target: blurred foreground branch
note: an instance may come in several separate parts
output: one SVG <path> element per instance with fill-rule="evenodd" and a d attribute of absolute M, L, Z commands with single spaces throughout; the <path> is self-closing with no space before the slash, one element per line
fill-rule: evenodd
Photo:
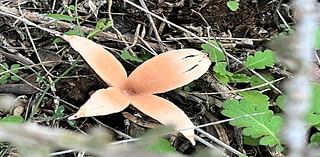
<path fill-rule="evenodd" d="M 183 155 L 177 154 L 170 154 L 162 153 L 156 154 L 144 151 L 137 145 L 129 144 L 131 145 L 109 145 L 110 137 L 106 132 L 106 131 L 100 128 L 92 129 L 89 135 L 85 135 L 76 133 L 72 133 L 64 129 L 56 128 L 52 128 L 44 127 L 34 124 L 11 125 L 1 124 L 0 127 L 0 140 L 10 142 L 16 145 L 22 156 L 27 157 L 41 157 L 48 156 L 49 153 L 57 149 L 68 149 L 85 150 L 90 153 L 99 156 L 108 157 L 106 156 L 128 157 L 126 156 L 135 157 L 146 157 L 150 156 L 155 157 L 183 157 Z"/>
<path fill-rule="evenodd" d="M 44 127 L 34 124 L 10 125 L 0 124 L 0 140 L 10 142 L 18 146 L 21 155 L 28 157 L 35 156 L 48 156 L 49 152 L 54 150 L 63 148 L 68 149 L 86 150 L 95 154 L 99 154 L 103 151 L 104 152 L 108 142 L 110 139 L 108 135 L 105 130 L 99 129 L 93 129 L 88 136 L 71 132 L 63 129 Z"/>
<path fill-rule="evenodd" d="M 313 31 L 315 27 L 316 23 L 316 0 L 295 0 L 294 3 L 295 7 L 295 11 L 294 13 L 295 17 L 298 22 L 296 29 L 296 34 L 293 36 L 287 52 L 286 58 L 291 64 L 287 65 L 294 74 L 293 79 L 288 82 L 286 88 L 287 93 L 285 111 L 286 115 L 286 119 L 285 125 L 283 131 L 283 136 L 288 146 L 289 151 L 288 154 L 289 157 L 301 157 L 305 156 L 308 152 L 306 148 L 307 140 L 307 128 L 305 123 L 304 118 L 310 107 L 311 88 L 309 83 L 310 77 L 311 65 L 311 61 L 313 54 Z"/>

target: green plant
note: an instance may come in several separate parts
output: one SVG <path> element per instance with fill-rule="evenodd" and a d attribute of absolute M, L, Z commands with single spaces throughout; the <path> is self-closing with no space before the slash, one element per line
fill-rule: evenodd
<path fill-rule="evenodd" d="M 52 13 L 47 15 L 47 17 L 49 17 L 59 21 L 62 21 L 73 22 L 78 18 L 77 16 L 73 16 L 77 10 L 75 6 L 73 5 L 69 5 L 70 6 L 66 6 L 64 9 L 63 13 Z M 72 16 L 63 14 L 66 13 L 71 13 Z"/>
<path fill-rule="evenodd" d="M 62 105 L 58 106 L 58 107 L 55 111 L 54 115 L 53 116 L 54 119 L 62 118 L 64 115 L 64 113 L 65 109 L 63 105 Z"/>
<path fill-rule="evenodd" d="M 249 78 L 250 82 L 250 86 L 252 87 L 260 85 L 266 83 L 266 82 L 262 80 L 262 79 L 255 75 L 253 76 L 252 76 Z M 273 81 L 274 79 L 275 78 L 271 75 L 267 74 L 262 74 L 262 77 L 266 79 L 268 81 Z M 257 88 L 261 90 L 268 88 L 268 86 L 264 86 L 264 87 Z"/>
<path fill-rule="evenodd" d="M 227 100 L 224 102 L 222 114 L 231 118 L 236 118 L 229 123 L 236 127 L 243 128 L 243 133 L 246 143 L 252 145 L 264 145 L 274 147 L 279 152 L 284 149 L 281 143 L 279 135 L 283 121 L 282 117 L 275 115 L 273 111 L 269 107 L 269 97 L 259 92 L 260 91 L 251 91 L 241 92 L 240 94 L 243 98 L 240 100 Z M 249 83 L 252 87 L 266 83 L 257 76 L 250 76 L 240 73 L 234 73 L 228 70 L 228 65 L 223 54 L 212 46 L 208 44 L 203 44 L 201 47 L 209 54 L 211 61 L 216 63 L 213 68 L 214 73 L 217 79 L 224 84 L 233 83 Z M 245 68 L 252 69 L 263 69 L 274 66 L 276 62 L 275 56 L 273 50 L 266 50 L 262 51 L 258 51 L 253 55 L 249 55 L 244 62 Z M 269 81 L 274 80 L 274 77 L 270 75 L 262 75 Z M 213 44 L 217 44 L 217 42 L 212 42 Z"/>
<path fill-rule="evenodd" d="M 282 117 L 274 115 L 273 111 L 269 109 L 269 97 L 256 91 L 246 91 L 239 94 L 243 97 L 240 101 L 238 100 L 226 100 L 223 105 L 224 111 L 223 109 L 222 114 L 226 116 L 231 118 L 235 118 L 235 120 L 231 121 L 230 124 L 239 128 L 243 128 L 243 135 L 256 139 L 259 139 L 259 145 L 266 145 L 271 147 L 275 147 L 277 151 L 282 152 L 283 148 L 281 144 L 279 135 L 283 121 Z"/>
<path fill-rule="evenodd" d="M 231 0 L 227 2 L 227 6 L 231 11 L 235 11 L 239 9 L 239 2 L 235 0 Z"/>
<path fill-rule="evenodd" d="M 279 136 L 281 126 L 283 120 L 281 116 L 275 115 L 269 107 L 271 103 L 267 95 L 262 94 L 257 91 L 248 91 L 246 92 L 241 92 L 240 94 L 243 98 L 240 100 L 227 100 L 224 102 L 222 114 L 226 116 L 231 118 L 235 118 L 235 120 L 231 121 L 230 124 L 239 128 L 243 128 L 243 134 L 246 139 L 246 144 L 256 145 L 255 141 L 258 140 L 258 144 L 263 145 L 274 146 L 278 152 L 283 150 Z M 312 83 L 312 96 L 311 100 L 312 104 L 309 112 L 306 116 L 305 119 L 309 127 L 314 127 L 317 131 L 312 134 L 310 138 L 310 143 L 313 145 L 320 145 L 320 97 L 319 99 L 320 92 L 320 84 L 316 83 Z M 279 108 L 284 109 L 284 96 L 279 96 L 276 100 L 276 104 Z"/>
<path fill-rule="evenodd" d="M 55 19 L 59 21 L 66 21 L 71 23 L 76 21 L 78 26 L 73 28 L 63 33 L 66 35 L 72 35 L 85 36 L 84 32 L 83 31 L 80 26 L 79 17 L 77 11 L 77 7 L 73 5 L 68 5 L 70 6 L 66 6 L 64 10 L 64 13 L 70 13 L 70 15 L 64 15 L 63 13 L 59 14 L 48 14 L 47 16 Z M 53 42 L 53 43 L 58 44 L 56 43 L 64 42 L 63 40 L 59 38 L 55 38 Z"/>
<path fill-rule="evenodd" d="M 18 74 L 19 70 L 18 69 L 20 66 L 20 64 L 12 64 L 9 69 L 9 67 L 10 66 L 6 63 L 1 64 L 5 67 L 2 67 L 1 65 L 0 70 L 0 74 L 1 72 L 0 79 L 0 84 L 5 84 L 10 80 L 14 81 L 18 81 L 19 79 L 19 78 L 13 75 L 8 71 L 5 69 L 8 69 L 13 73 L 16 74 Z"/>
<path fill-rule="evenodd" d="M 267 67 L 272 67 L 276 62 L 275 56 L 273 51 L 271 50 L 266 50 L 264 51 L 258 51 L 253 55 L 249 55 L 247 59 L 244 63 L 245 66 L 249 69 L 265 69 Z"/>
<path fill-rule="evenodd" d="M 106 29 L 111 27 L 112 25 L 112 21 L 109 20 L 105 18 L 103 18 L 99 20 L 98 21 L 96 24 L 96 25 L 95 29 L 88 34 L 87 38 L 91 38 L 95 36 L 96 34 L 105 30 Z"/>
<path fill-rule="evenodd" d="M 176 149 L 172 146 L 171 146 L 169 141 L 163 138 L 159 138 L 157 139 L 151 143 L 145 146 L 145 150 L 150 152 L 161 153 L 172 153 L 176 152 Z"/>
<path fill-rule="evenodd" d="M 201 47 L 202 48 L 204 52 L 208 53 L 209 55 L 210 60 L 214 63 L 216 63 L 213 68 L 216 77 L 220 82 L 224 84 L 233 83 L 250 83 L 251 86 L 254 86 L 259 85 L 265 83 L 265 82 L 258 77 L 256 76 L 252 76 L 250 77 L 245 74 L 238 73 L 234 73 L 227 70 L 227 66 L 228 66 L 227 62 L 225 62 L 225 56 L 223 52 L 211 45 L 214 45 L 219 48 L 219 44 L 216 40 L 212 40 L 208 43 L 202 44 Z M 245 61 L 244 62 L 245 67 L 249 69 L 264 69 L 268 67 L 273 67 L 276 62 L 275 55 L 273 51 L 268 49 L 263 51 L 258 51 L 253 55 L 249 55 Z M 274 79 L 270 74 L 270 77 L 266 78 L 266 79 L 270 81 Z"/>
<path fill-rule="evenodd" d="M 124 49 L 121 53 L 120 58 L 121 56 L 121 59 L 130 61 L 139 62 L 139 63 L 144 61 L 138 57 L 134 54 L 132 54 L 126 49 Z"/>
<path fill-rule="evenodd" d="M 233 83 L 248 83 L 250 81 L 250 77 L 244 74 L 235 74 L 231 72 L 230 72 L 226 69 L 227 67 L 227 63 L 225 62 L 219 62 L 214 66 L 213 70 L 217 79 L 224 84 Z"/>
<path fill-rule="evenodd" d="M 313 134 L 310 138 L 310 144 L 312 145 L 319 146 L 320 144 L 320 132 L 317 132 Z"/>
<path fill-rule="evenodd" d="M 75 18 L 71 16 L 62 14 L 48 14 L 47 16 L 54 19 L 61 21 L 65 21 L 72 22 L 76 19 Z"/>
<path fill-rule="evenodd" d="M 83 32 L 79 27 L 75 27 L 75 28 L 69 30 L 63 33 L 66 35 L 74 35 L 81 36 L 85 36 L 83 33 Z M 60 38 L 55 38 L 53 42 L 53 43 L 57 44 L 65 41 Z"/>
<path fill-rule="evenodd" d="M 24 122 L 24 121 L 23 117 L 19 116 L 11 115 L 4 117 L 0 119 L 0 123 L 4 123 L 15 124 L 20 124 Z"/>
<path fill-rule="evenodd" d="M 187 85 L 183 87 L 183 89 L 185 92 L 189 92 L 193 91 L 193 88 L 197 87 L 197 84 L 194 82 L 192 82 Z"/>
<path fill-rule="evenodd" d="M 218 47 L 219 47 L 219 43 L 218 42 L 214 40 L 210 40 L 210 41 L 207 42 L 209 43 L 205 43 L 201 45 L 201 47 L 205 53 L 208 53 L 210 59 L 213 63 L 217 63 L 223 61 L 225 61 L 225 57 L 224 53 L 220 50 L 216 48 L 214 46 Z M 215 45 L 213 46 L 211 46 L 210 44 Z"/>
<path fill-rule="evenodd" d="M 226 70 L 227 63 L 225 62 L 220 62 L 215 65 L 213 70 L 215 70 L 213 71 L 217 73 L 214 75 L 218 78 L 217 79 L 225 84 L 228 84 L 226 83 L 230 82 L 230 77 L 234 76 L 232 75 L 234 74 Z"/>

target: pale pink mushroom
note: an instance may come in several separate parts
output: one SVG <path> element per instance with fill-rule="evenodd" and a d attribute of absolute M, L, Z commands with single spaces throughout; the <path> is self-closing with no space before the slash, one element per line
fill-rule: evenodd
<path fill-rule="evenodd" d="M 128 77 L 124 68 L 118 60 L 109 52 L 104 49 L 101 45 L 97 44 L 92 41 L 82 37 L 63 35 L 62 37 L 71 44 L 72 48 L 81 54 L 81 55 L 91 67 L 110 87 L 106 89 L 101 89 L 95 92 L 85 104 L 73 115 L 69 119 L 102 115 L 106 115 L 122 111 L 130 104 L 142 112 L 151 117 L 166 125 L 172 125 L 177 130 L 182 130 L 181 132 L 193 145 L 195 144 L 194 135 L 194 129 L 184 130 L 183 129 L 195 127 L 184 112 L 171 102 L 154 94 L 166 92 L 187 84 L 203 75 L 208 69 L 211 63 L 207 56 L 199 51 L 194 49 L 183 49 L 170 51 L 163 53 L 148 60 L 136 68 Z"/>

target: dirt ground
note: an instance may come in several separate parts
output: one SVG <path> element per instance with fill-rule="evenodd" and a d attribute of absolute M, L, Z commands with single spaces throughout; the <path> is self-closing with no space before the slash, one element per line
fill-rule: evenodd
<path fill-rule="evenodd" d="M 139 115 L 138 119 L 145 123 L 152 125 L 155 121 L 131 107 L 122 112 L 106 116 L 97 117 L 97 120 L 83 118 L 70 123 L 66 118 L 77 110 L 73 106 L 80 107 L 94 91 L 107 86 L 79 56 L 76 52 L 69 47 L 67 43 L 54 44 L 55 36 L 50 33 L 30 25 L 27 26 L 16 17 L 22 17 L 44 28 L 61 32 L 65 32 L 73 29 L 77 26 L 76 22 L 62 21 L 58 22 L 47 18 L 43 15 L 54 13 L 69 14 L 65 11 L 66 6 L 75 5 L 75 0 L 52 1 L 44 0 L 20 0 L 20 2 L 11 0 L 1 0 L 0 5 L 0 11 L 6 13 L 10 12 L 12 16 L 0 14 L 0 56 L 1 63 L 13 64 L 20 63 L 24 68 L 18 71 L 18 75 L 25 80 L 15 81 L 11 80 L 5 85 L 0 85 L 0 92 L 9 92 L 28 96 L 28 103 L 23 116 L 32 121 L 44 125 L 85 131 L 95 125 L 100 125 L 97 121 L 133 137 L 138 137 L 144 134 L 147 128 L 128 120 L 128 116 Z M 227 6 L 227 0 L 145 0 L 148 10 L 171 22 L 188 29 L 200 37 L 214 37 L 218 39 L 226 50 L 240 59 L 254 51 L 266 48 L 271 37 L 282 30 L 280 26 L 283 22 L 277 13 L 277 9 L 288 23 L 293 22 L 290 15 L 290 4 L 286 1 L 262 0 L 241 0 L 239 9 L 233 13 Z M 132 50 L 138 54 L 143 50 L 152 48 L 155 52 L 159 53 L 163 50 L 186 48 L 200 49 L 201 41 L 193 38 L 187 33 L 156 18 L 153 19 L 161 40 L 161 44 L 157 39 L 145 12 L 121 0 L 112 0 L 112 14 L 114 25 L 121 33 L 123 39 L 119 38 L 116 31 L 111 28 L 106 29 L 103 33 L 98 33 L 93 40 L 106 46 L 123 63 L 129 74 L 139 63 L 121 60 L 118 53 L 129 45 L 133 45 Z M 186 112 L 193 122 L 198 125 L 225 119 L 220 113 L 221 109 L 221 102 L 226 98 L 220 95 L 202 96 L 189 95 L 179 90 L 161 94 L 161 96 L 170 100 Z M 204 130 L 236 149 L 241 151 L 249 156 L 273 156 L 272 151 L 262 146 L 256 147 L 244 145 L 240 130 L 224 123 L 203 128 Z M 78 0 L 78 13 L 81 28 L 86 32 L 93 30 L 98 20 L 104 18 L 108 18 L 108 3 L 96 0 Z M 181 136 L 174 136 L 170 138 L 173 145 L 180 153 L 191 154 L 206 149 L 206 145 L 200 144 L 193 146 Z M 212 84 L 216 83 L 214 75 L 208 73 L 194 83 L 198 86 L 192 90 L 199 92 L 211 92 L 220 91 Z M 63 117 L 54 117 L 56 110 L 61 104 L 65 108 Z M 229 63 L 230 69 L 235 71 L 241 67 L 231 59 Z M 114 132 L 114 140 L 126 139 Z M 97 11 L 95 16 L 90 5 L 95 6 Z M 30 83 L 41 91 L 27 85 L 25 81 Z M 23 84 L 25 88 L 17 88 L 16 84 Z M 236 85 L 230 88 L 236 89 L 243 85 Z M 140 5 L 139 0 L 132 0 L 136 4 Z M 76 60 L 81 60 L 75 65 L 71 64 Z M 40 61 L 50 63 L 41 65 Z M 138 40 L 137 34 L 144 40 Z M 274 72 L 275 76 L 283 75 Z M 204 137 L 206 141 L 213 142 L 208 139 Z M 127 46 L 123 41 L 127 41 Z M 261 71 L 267 73 L 271 71 Z"/>

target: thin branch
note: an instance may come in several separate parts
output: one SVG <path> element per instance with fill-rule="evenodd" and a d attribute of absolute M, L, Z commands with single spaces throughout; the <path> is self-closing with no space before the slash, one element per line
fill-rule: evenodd
<path fill-rule="evenodd" d="M 153 19 L 152 18 L 150 14 L 148 14 L 146 15 L 148 19 L 153 30 L 155 36 L 157 40 L 159 45 L 160 45 L 161 50 L 164 51 L 164 49 L 162 45 L 162 41 L 159 34 L 157 30 L 157 28 L 155 24 Z M 144 1 L 145 0 L 139 0 L 140 3 L 142 7 L 146 9 L 147 11 L 148 9 Z"/>

